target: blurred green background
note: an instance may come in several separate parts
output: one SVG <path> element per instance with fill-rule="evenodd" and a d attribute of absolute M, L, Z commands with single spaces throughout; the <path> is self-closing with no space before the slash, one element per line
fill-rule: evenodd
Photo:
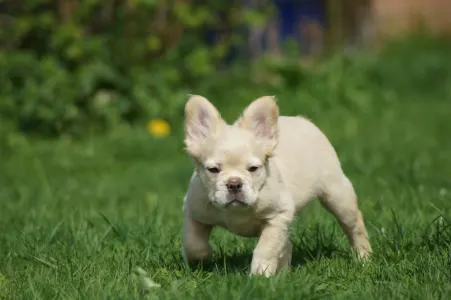
<path fill-rule="evenodd" d="M 279 94 L 286 90 L 296 90 L 316 99 L 311 106 L 326 107 L 331 105 L 357 109 L 370 109 L 372 104 L 390 98 L 389 91 L 395 90 L 403 98 L 419 97 L 412 87 L 419 88 L 428 85 L 436 93 L 445 88 L 442 83 L 448 79 L 448 43 L 439 46 L 434 42 L 436 52 L 428 57 L 423 51 L 430 47 L 419 41 L 403 44 L 382 52 L 372 58 L 364 58 L 354 50 L 318 66 L 311 67 L 310 60 L 332 53 L 341 41 L 342 48 L 349 39 L 364 35 L 364 22 L 353 21 L 353 28 L 341 19 L 358 20 L 355 11 L 363 5 L 357 1 L 237 1 L 137 0 L 108 1 L 90 0 L 28 0 L 24 1 L 2 0 L 0 4 L 0 112 L 3 130 L 13 130 L 50 137 L 65 135 L 79 137 L 88 133 L 106 132 L 121 123 L 140 124 L 154 118 L 162 118 L 177 126 L 181 120 L 184 102 L 188 93 L 203 93 L 217 103 L 231 100 L 229 95 L 218 90 L 247 90 L 248 95 L 241 94 L 240 99 L 247 101 L 263 93 Z M 253 34 L 260 29 L 273 32 L 266 42 L 266 53 L 260 44 L 263 37 Z M 295 18 L 286 11 L 296 10 L 301 17 Z M 368 96 L 361 95 L 371 89 L 375 90 Z M 307 97 L 297 96 L 298 102 Z M 331 54 L 344 52 L 339 49 Z"/>

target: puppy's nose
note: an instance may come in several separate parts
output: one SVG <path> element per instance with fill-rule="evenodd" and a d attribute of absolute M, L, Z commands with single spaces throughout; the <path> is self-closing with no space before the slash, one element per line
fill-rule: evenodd
<path fill-rule="evenodd" d="M 229 178 L 226 184 L 227 187 L 230 192 L 237 193 L 241 191 L 243 185 L 241 179 L 237 177 L 233 177 Z"/>

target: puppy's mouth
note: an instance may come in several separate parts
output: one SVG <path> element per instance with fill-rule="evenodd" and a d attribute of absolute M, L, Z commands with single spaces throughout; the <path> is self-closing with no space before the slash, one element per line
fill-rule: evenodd
<path fill-rule="evenodd" d="M 248 204 L 242 201 L 237 199 L 233 199 L 233 200 L 227 203 L 226 206 L 227 207 L 231 206 L 234 207 L 243 207 L 248 206 Z"/>

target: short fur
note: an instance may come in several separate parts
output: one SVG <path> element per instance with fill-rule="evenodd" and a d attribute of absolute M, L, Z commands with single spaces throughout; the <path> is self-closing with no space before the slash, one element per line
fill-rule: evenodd
<path fill-rule="evenodd" d="M 361 212 L 358 208 L 356 196 L 352 184 L 342 171 L 337 154 L 325 135 L 311 122 L 301 117 L 280 116 L 277 104 L 274 97 L 266 96 L 256 99 L 245 110 L 240 118 L 232 126 L 225 123 L 215 107 L 203 96 L 191 95 L 185 106 L 185 139 L 186 151 L 194 160 L 196 167 L 184 200 L 183 258 L 190 263 L 210 258 L 212 251 L 208 243 L 211 230 L 216 226 L 222 227 L 237 235 L 247 237 L 260 237 L 253 254 L 250 273 L 268 276 L 275 273 L 278 268 L 291 266 L 292 246 L 289 240 L 288 229 L 295 215 L 314 198 L 319 198 L 321 202 L 336 218 L 349 239 L 351 246 L 361 259 L 370 256 L 371 248 Z M 231 192 L 228 186 L 232 180 L 242 183 L 239 192 Z"/>

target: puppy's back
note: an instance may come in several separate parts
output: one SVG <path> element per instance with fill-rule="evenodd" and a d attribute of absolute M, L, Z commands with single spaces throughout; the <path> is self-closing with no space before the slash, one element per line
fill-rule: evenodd
<path fill-rule="evenodd" d="M 284 155 L 288 158 L 295 158 L 299 159 L 303 157 L 308 158 L 321 158 L 322 161 L 326 159 L 337 163 L 337 156 L 335 150 L 326 136 L 314 123 L 304 117 L 280 116 L 279 119 L 279 143 L 276 149 L 276 153 L 280 155 Z"/>
<path fill-rule="evenodd" d="M 323 183 L 333 177 L 343 175 L 337 155 L 333 147 L 323 132 L 314 124 L 309 120 L 303 117 L 280 116 L 279 119 L 279 142 L 275 150 L 275 155 L 278 166 L 285 178 L 286 183 L 293 193 L 294 197 L 303 199 L 319 193 Z"/>

